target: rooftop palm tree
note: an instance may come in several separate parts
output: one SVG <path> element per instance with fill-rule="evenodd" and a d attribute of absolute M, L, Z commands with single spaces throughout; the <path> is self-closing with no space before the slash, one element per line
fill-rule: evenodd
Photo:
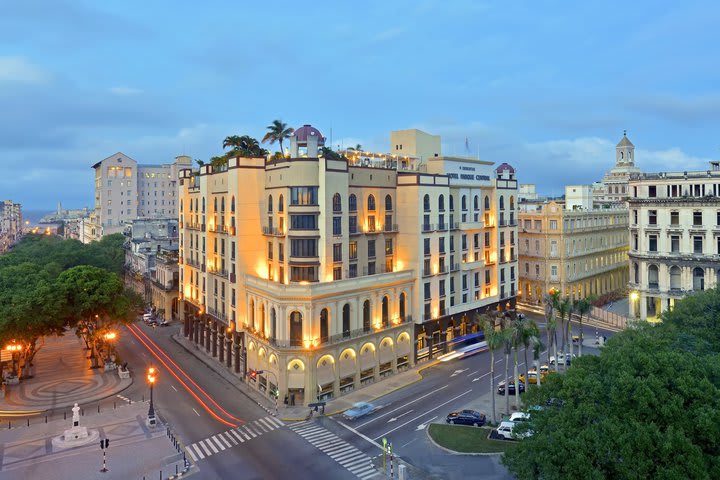
<path fill-rule="evenodd" d="M 241 143 L 241 137 L 237 135 L 233 135 L 225 138 L 223 142 L 223 149 L 230 147 L 239 148 Z"/>
<path fill-rule="evenodd" d="M 294 133 L 294 129 L 288 126 L 280 120 L 275 120 L 267 127 L 268 131 L 262 139 L 262 143 L 270 143 L 271 145 L 278 141 L 281 153 L 284 155 L 283 148 L 283 140 L 289 138 Z"/>

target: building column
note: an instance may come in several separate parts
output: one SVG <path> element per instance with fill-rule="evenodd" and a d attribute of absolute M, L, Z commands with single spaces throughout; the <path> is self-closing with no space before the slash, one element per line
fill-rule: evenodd
<path fill-rule="evenodd" d="M 211 353 L 211 331 L 210 320 L 207 320 L 204 324 L 205 345 L 205 349 L 207 353 Z"/>
<path fill-rule="evenodd" d="M 227 337 L 223 336 L 225 344 L 224 347 L 227 350 L 226 355 L 226 365 L 228 369 L 230 369 L 232 365 L 232 339 L 229 337 Z"/>
<path fill-rule="evenodd" d="M 193 328 L 192 326 L 193 334 L 193 340 L 196 345 L 199 343 L 199 320 L 196 316 L 192 318 L 192 322 Z"/>
<path fill-rule="evenodd" d="M 234 332 L 234 340 L 232 344 L 234 358 L 235 362 L 234 365 L 234 369 L 235 373 L 240 373 L 240 353 L 239 336 Z"/>
<path fill-rule="evenodd" d="M 224 362 L 224 350 L 225 336 L 223 328 L 222 330 L 222 326 L 219 322 L 216 326 L 216 340 L 214 344 L 214 350 L 219 350 L 218 353 L 219 354 L 218 359 L 220 363 Z"/>
<path fill-rule="evenodd" d="M 186 313 L 184 316 L 184 320 L 183 333 L 184 337 L 188 338 L 191 334 L 190 323 L 190 319 L 188 314 Z"/>

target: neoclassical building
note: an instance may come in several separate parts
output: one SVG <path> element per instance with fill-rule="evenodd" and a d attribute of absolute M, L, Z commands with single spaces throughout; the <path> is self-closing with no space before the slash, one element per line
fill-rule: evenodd
<path fill-rule="evenodd" d="M 629 194 L 629 180 L 632 175 L 637 174 L 641 172 L 639 168 L 635 166 L 635 147 L 624 132 L 623 136 L 616 146 L 616 163 L 614 167 L 606 173 L 601 181 L 594 184 L 593 196 L 594 200 L 597 204 L 625 206 L 625 202 Z"/>
<path fill-rule="evenodd" d="M 399 153 L 384 155 L 356 151 L 323 156 L 324 137 L 316 128 L 306 125 L 296 130 L 290 142 L 290 157 L 273 161 L 263 158 L 231 158 L 227 165 L 215 170 L 209 165 L 180 171 L 180 290 L 184 334 L 240 376 L 249 369 L 264 371 L 248 384 L 267 394 L 277 389 L 281 397 L 300 405 L 336 397 L 414 365 L 416 361 L 446 352 L 479 335 L 475 313 L 491 309 L 513 309 L 517 282 L 516 217 L 517 182 L 514 169 L 505 163 L 496 169 L 488 161 L 440 156 L 438 140 L 419 131 L 405 131 L 391 138 Z M 414 146 L 437 150 L 419 155 Z"/>
<path fill-rule="evenodd" d="M 653 320 L 658 319 L 663 312 L 673 307 L 675 301 L 689 293 L 715 287 L 718 283 L 720 251 L 720 162 L 710 162 L 710 169 L 706 171 L 634 174 L 630 181 L 630 250 L 629 254 L 631 298 L 629 315 L 634 318 Z"/>

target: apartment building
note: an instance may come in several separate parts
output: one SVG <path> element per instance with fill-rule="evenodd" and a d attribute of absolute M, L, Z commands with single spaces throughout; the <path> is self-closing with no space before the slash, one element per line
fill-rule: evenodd
<path fill-rule="evenodd" d="M 628 243 L 628 228 L 627 209 L 622 207 L 608 208 L 593 208 L 592 186 L 566 186 L 565 200 L 547 200 L 525 201 L 520 204 L 519 221 L 520 287 L 519 300 L 529 303 L 539 303 L 547 292 L 554 289 L 575 300 L 591 295 L 599 296 L 625 287 L 628 279 L 627 261 Z"/>
<path fill-rule="evenodd" d="M 720 273 L 718 261 L 720 252 L 720 162 L 712 161 L 708 171 L 682 172 L 668 172 L 637 174 L 630 179 L 630 230 L 631 240 L 629 256 L 631 298 L 629 315 L 634 318 L 653 320 L 659 319 L 663 312 L 673 308 L 675 301 L 690 293 L 717 286 Z"/>
<path fill-rule="evenodd" d="M 433 357 L 478 334 L 474 314 L 487 309 L 513 309 L 517 280 L 515 200 L 518 188 L 514 169 L 505 163 L 495 170 L 491 162 L 441 156 L 439 143 L 425 142 L 431 136 L 419 131 L 391 135 L 393 154 L 385 155 L 352 151 L 334 160 L 320 155 L 326 140 L 317 129 L 307 124 L 296 131 L 290 142 L 290 157 L 279 160 L 235 157 L 216 171 L 210 166 L 180 171 L 180 282 L 185 335 L 241 376 L 248 368 L 264 371 L 249 383 L 268 395 L 276 391 L 291 403 L 300 404 L 336 397 L 413 365 L 419 359 Z M 415 157 L 418 146 L 431 152 Z"/>
<path fill-rule="evenodd" d="M 0 203 L 0 254 L 4 253 L 16 243 L 19 241 L 23 233 L 23 224 L 22 209 L 20 203 L 15 203 L 11 200 L 5 200 Z"/>
<path fill-rule="evenodd" d="M 82 238 L 88 241 L 96 240 L 105 235 L 122 232 L 124 225 L 137 218 L 178 218 L 178 193 L 177 176 L 180 169 L 191 167 L 192 161 L 189 156 L 177 156 L 174 163 L 155 165 L 139 164 L 133 159 L 119 152 L 93 165 L 95 172 L 95 211 L 82 226 Z"/>

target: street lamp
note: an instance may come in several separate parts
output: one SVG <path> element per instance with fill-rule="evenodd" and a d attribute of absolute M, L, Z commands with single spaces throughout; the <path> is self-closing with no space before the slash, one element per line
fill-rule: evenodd
<path fill-rule="evenodd" d="M 153 366 L 148 369 L 147 379 L 150 385 L 150 402 L 148 414 L 148 424 L 153 427 L 156 423 L 153 401 L 153 387 L 156 380 L 156 370 Z"/>

